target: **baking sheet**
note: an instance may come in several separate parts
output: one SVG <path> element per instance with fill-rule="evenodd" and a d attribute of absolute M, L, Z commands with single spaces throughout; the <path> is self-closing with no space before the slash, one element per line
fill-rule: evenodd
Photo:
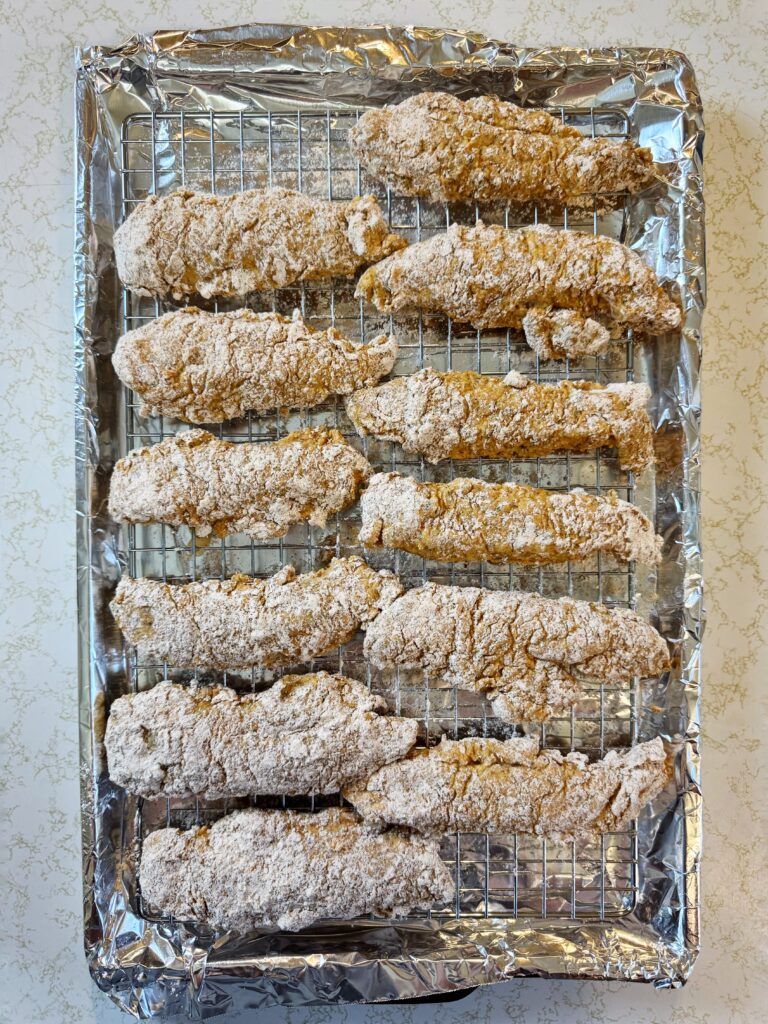
<path fill-rule="evenodd" d="M 659 986 L 678 985 L 688 976 L 698 949 L 700 822 L 698 731 L 702 607 L 698 511 L 700 322 L 704 304 L 704 234 L 701 171 L 703 128 L 695 76 L 682 55 L 662 50 L 525 50 L 480 37 L 429 29 L 318 29 L 289 26 L 245 26 L 232 29 L 136 37 L 112 52 L 96 47 L 79 53 L 76 90 L 77 140 L 76 315 L 78 516 L 86 952 L 95 981 L 138 1018 L 183 1011 L 200 1018 L 247 1006 L 383 1000 L 459 990 L 522 974 L 644 980 Z M 120 332 L 159 310 L 122 292 L 115 275 L 111 239 L 115 227 L 144 194 L 186 184 L 225 191 L 271 182 L 337 197 L 374 184 L 359 179 L 342 140 L 355 111 L 435 86 L 464 96 L 488 90 L 525 105 L 544 106 L 594 133 L 627 133 L 652 149 L 665 181 L 618 209 L 573 215 L 568 225 L 621 236 L 678 289 L 686 312 L 684 330 L 651 346 L 619 345 L 610 358 L 571 366 L 538 362 L 513 332 L 454 332 L 447 324 L 397 321 L 398 334 L 407 336 L 396 371 L 409 372 L 425 364 L 500 373 L 511 367 L 540 377 L 583 376 L 601 380 L 646 379 L 654 391 L 653 410 L 661 443 L 657 473 L 635 482 L 605 457 L 545 459 L 502 467 L 505 473 L 546 486 L 615 487 L 653 514 L 667 544 L 659 574 L 640 574 L 603 563 L 537 572 L 425 565 L 403 554 L 375 553 L 374 564 L 391 566 L 412 585 L 426 578 L 530 589 L 635 605 L 657 623 L 673 646 L 674 671 L 658 685 L 590 693 L 570 721 L 553 723 L 542 732 L 545 744 L 600 752 L 609 746 L 659 735 L 680 741 L 676 800 L 659 801 L 631 833 L 585 848 L 475 835 L 446 841 L 445 857 L 455 864 L 460 884 L 456 906 L 402 922 L 324 924 L 295 936 L 269 932 L 223 941 L 176 922 L 145 915 L 135 883 L 135 861 L 145 829 L 202 820 L 222 812 L 221 806 L 137 805 L 107 780 L 100 741 L 109 700 L 131 688 L 150 685 L 164 674 L 163 666 L 137 665 L 106 609 L 121 571 L 174 578 L 246 571 L 268 574 L 289 560 L 305 571 L 354 544 L 355 511 L 324 534 L 302 528 L 277 545 L 252 545 L 237 537 L 203 551 L 188 537 L 161 527 L 117 528 L 105 515 L 110 466 L 129 447 L 158 440 L 179 425 L 141 420 L 111 371 L 109 356 Z M 481 700 L 396 679 L 371 678 L 398 711 L 419 716 L 429 734 L 497 733 Z M 318 324 L 333 319 L 354 338 L 378 326 L 369 311 L 360 317 L 347 284 L 275 295 L 277 309 L 298 305 Z M 269 440 L 307 422 L 345 423 L 333 403 L 303 418 L 255 418 L 227 426 L 225 436 Z M 380 193 L 393 223 L 415 239 L 440 227 L 441 210 Z M 373 463 L 426 474 L 442 471 L 410 464 L 396 446 L 370 443 L 366 450 Z M 367 678 L 358 643 L 320 666 Z M 499 216 L 492 211 L 456 210 L 457 219 Z M 499 472 L 476 463 L 462 473 Z M 226 681 L 262 686 L 266 677 Z M 514 218 L 532 220 L 537 211 L 522 210 Z"/>

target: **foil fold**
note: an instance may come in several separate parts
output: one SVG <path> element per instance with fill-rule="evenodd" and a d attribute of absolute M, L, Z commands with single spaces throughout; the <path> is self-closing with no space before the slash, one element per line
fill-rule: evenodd
<path fill-rule="evenodd" d="M 646 981 L 658 987 L 679 986 L 688 978 L 699 948 L 701 809 L 699 750 L 700 651 L 704 619 L 699 514 L 701 320 L 705 302 L 704 215 L 702 187 L 703 131 L 701 103 L 693 70 L 682 54 L 664 49 L 528 49 L 469 33 L 414 27 L 312 28 L 289 25 L 249 25 L 213 30 L 167 32 L 134 37 L 115 49 L 91 47 L 76 56 L 76 152 L 75 306 L 77 513 L 85 951 L 94 981 L 137 1020 L 182 1013 L 201 1020 L 248 1007 L 395 1000 L 452 992 L 519 976 Z M 527 105 L 623 108 L 635 138 L 652 149 L 669 185 L 652 207 L 637 202 L 625 242 L 642 252 L 663 279 L 676 283 L 686 317 L 679 340 L 643 357 L 653 386 L 658 428 L 681 440 L 682 459 L 657 476 L 655 502 L 660 530 L 678 553 L 661 567 L 656 608 L 663 633 L 672 641 L 675 667 L 667 685 L 645 702 L 641 739 L 657 734 L 679 743 L 677 802 L 655 815 L 652 849 L 643 861 L 637 902 L 622 919 L 598 921 L 479 917 L 427 923 L 368 922 L 317 927 L 302 933 L 206 938 L 185 928 L 144 920 L 136 911 L 133 805 L 107 778 L 101 745 L 108 697 L 123 669 L 121 642 L 106 607 L 120 572 L 114 528 L 106 514 L 107 474 L 121 453 L 117 424 L 122 408 L 108 360 L 119 331 L 119 294 L 110 239 L 119 218 L 121 125 L 132 114 L 164 111 L 217 112 L 355 106 L 387 102 L 436 86 L 463 96 L 486 90 Z"/>

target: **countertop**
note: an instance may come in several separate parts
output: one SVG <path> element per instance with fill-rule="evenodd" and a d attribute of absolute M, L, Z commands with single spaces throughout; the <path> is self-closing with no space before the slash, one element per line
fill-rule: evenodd
<path fill-rule="evenodd" d="M 705 323 L 703 503 L 708 616 L 704 677 L 704 757 L 705 829 L 703 951 L 690 983 L 681 990 L 657 992 L 642 986 L 516 980 L 439 1007 L 360 1007 L 262 1012 L 264 1022 L 448 1021 L 580 1024 L 584 1022 L 726 1024 L 760 1020 L 768 1003 L 768 932 L 761 887 L 768 882 L 766 792 L 768 529 L 766 294 L 768 187 L 766 183 L 766 12 L 760 0 L 695 0 L 674 6 L 631 0 L 618 4 L 585 0 L 503 3 L 469 0 L 465 4 L 356 0 L 254 3 L 157 0 L 149 17 L 146 4 L 63 0 L 0 0 L 0 66 L 2 163 L 0 167 L 0 401 L 3 429 L 0 433 L 0 640 L 4 670 L 0 719 L 0 907 L 0 1022 L 101 1024 L 126 1019 L 89 981 L 82 950 L 76 677 L 72 322 L 71 318 L 73 48 L 90 43 L 114 44 L 136 31 L 258 21 L 365 24 L 376 21 L 467 27 L 521 44 L 656 45 L 684 50 L 697 72 L 705 108 L 709 300 Z"/>

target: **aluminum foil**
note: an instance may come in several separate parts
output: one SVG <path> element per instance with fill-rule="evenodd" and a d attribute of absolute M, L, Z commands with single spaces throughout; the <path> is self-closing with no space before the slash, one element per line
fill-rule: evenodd
<path fill-rule="evenodd" d="M 641 980 L 663 987 L 682 985 L 692 969 L 699 946 L 699 863 L 701 848 L 699 765 L 700 645 L 703 625 L 699 503 L 699 372 L 705 287 L 701 104 L 693 71 L 683 54 L 660 49 L 525 49 L 474 34 L 433 29 L 380 27 L 353 29 L 252 25 L 230 28 L 136 36 L 115 50 L 93 47 L 77 53 L 75 307 L 83 855 L 85 887 L 85 949 L 93 979 L 113 1000 L 139 1019 L 184 1012 L 199 1020 L 247 1007 L 394 1000 L 451 992 L 522 976 Z M 105 510 L 110 468 L 121 452 L 122 401 L 108 362 L 121 322 L 111 239 L 121 214 L 121 126 L 129 116 L 155 111 L 218 112 L 374 105 L 435 86 L 464 96 L 487 90 L 525 105 L 625 110 L 633 137 L 650 146 L 666 180 L 648 203 L 635 203 L 625 239 L 678 288 L 686 312 L 683 332 L 640 354 L 642 373 L 653 386 L 656 424 L 671 453 L 660 459 L 651 499 L 667 551 L 651 601 L 658 623 L 673 647 L 675 667 L 668 680 L 643 697 L 638 738 L 660 735 L 678 743 L 677 800 L 653 808 L 642 824 L 636 898 L 623 915 L 610 920 L 486 916 L 418 921 L 322 925 L 296 935 L 267 932 L 239 938 L 213 936 L 141 917 L 136 903 L 134 806 L 106 776 L 101 740 L 109 701 L 125 683 L 123 646 L 106 607 L 121 570 L 118 535 Z"/>

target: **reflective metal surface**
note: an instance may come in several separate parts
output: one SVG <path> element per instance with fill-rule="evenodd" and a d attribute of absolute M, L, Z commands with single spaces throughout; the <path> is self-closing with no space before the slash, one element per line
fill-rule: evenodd
<path fill-rule="evenodd" d="M 86 953 L 96 982 L 139 1019 L 179 1011 L 204 1019 L 237 1007 L 399 999 L 455 990 L 521 975 L 646 980 L 659 986 L 680 985 L 690 972 L 698 947 L 700 816 L 698 740 L 700 639 L 703 623 L 698 509 L 700 328 L 705 296 L 701 107 L 693 72 L 681 54 L 664 51 L 523 50 L 480 37 L 429 29 L 318 29 L 289 26 L 244 26 L 230 29 L 136 37 L 115 51 L 94 48 L 78 54 L 76 288 L 78 523 Z M 445 858 L 455 866 L 459 889 L 456 905 L 400 922 L 327 923 L 296 935 L 267 932 L 241 937 L 215 935 L 143 912 L 134 867 L 146 829 L 216 817 L 222 806 L 136 805 L 106 777 L 101 740 L 109 701 L 129 689 L 151 685 L 167 671 L 126 653 L 107 606 L 121 571 L 179 579 L 243 571 L 267 574 L 288 561 L 307 571 L 332 554 L 354 551 L 355 511 L 324 531 L 300 529 L 270 548 L 237 537 L 205 550 L 189 536 L 159 527 L 117 528 L 105 515 L 110 466 L 127 448 L 156 441 L 179 428 L 172 421 L 142 420 L 112 373 L 109 357 L 119 333 L 162 309 L 123 292 L 116 278 L 111 243 L 114 228 L 144 195 L 180 185 L 222 191 L 275 183 L 338 199 L 362 189 L 379 192 L 394 225 L 414 240 L 443 227 L 447 219 L 497 218 L 511 225 L 549 216 L 545 211 L 448 210 L 391 196 L 360 175 L 343 142 L 358 109 L 437 86 L 464 96 L 488 90 L 522 104 L 547 107 L 588 132 L 630 136 L 652 147 L 661 178 L 657 186 L 617 207 L 565 212 L 568 226 L 621 236 L 679 290 L 686 314 L 683 332 L 644 346 L 629 339 L 606 358 L 576 364 L 539 364 L 515 332 L 468 332 L 440 321 L 398 320 L 394 327 L 403 342 L 396 372 L 411 372 L 421 364 L 502 373 L 511 367 L 547 379 L 647 380 L 653 389 L 652 413 L 660 434 L 657 472 L 634 481 L 603 454 L 461 469 L 552 486 L 618 490 L 652 514 L 666 542 L 664 562 L 653 575 L 603 562 L 538 571 L 435 566 L 401 554 L 375 552 L 375 564 L 390 566 L 411 586 L 426 578 L 533 590 L 635 606 L 654 621 L 673 645 L 674 670 L 657 683 L 589 692 L 568 721 L 555 721 L 541 731 L 544 744 L 599 754 L 608 747 L 660 735 L 679 741 L 677 791 L 656 802 L 631 833 L 588 844 L 553 844 L 513 837 L 460 836 L 445 841 Z M 480 698 L 407 680 L 370 675 L 357 642 L 316 666 L 368 678 L 399 711 L 421 718 L 424 736 L 500 733 Z M 311 321 L 336 323 L 353 338 L 376 329 L 378 319 L 351 299 L 352 286 L 339 282 L 270 296 L 274 308 L 300 306 Z M 268 441 L 308 422 L 351 426 L 333 402 L 306 416 L 254 418 L 226 426 L 224 437 Z M 371 462 L 434 477 L 440 470 L 409 462 L 395 445 L 365 444 Z M 269 678 L 256 674 L 229 683 L 260 686 Z"/>

